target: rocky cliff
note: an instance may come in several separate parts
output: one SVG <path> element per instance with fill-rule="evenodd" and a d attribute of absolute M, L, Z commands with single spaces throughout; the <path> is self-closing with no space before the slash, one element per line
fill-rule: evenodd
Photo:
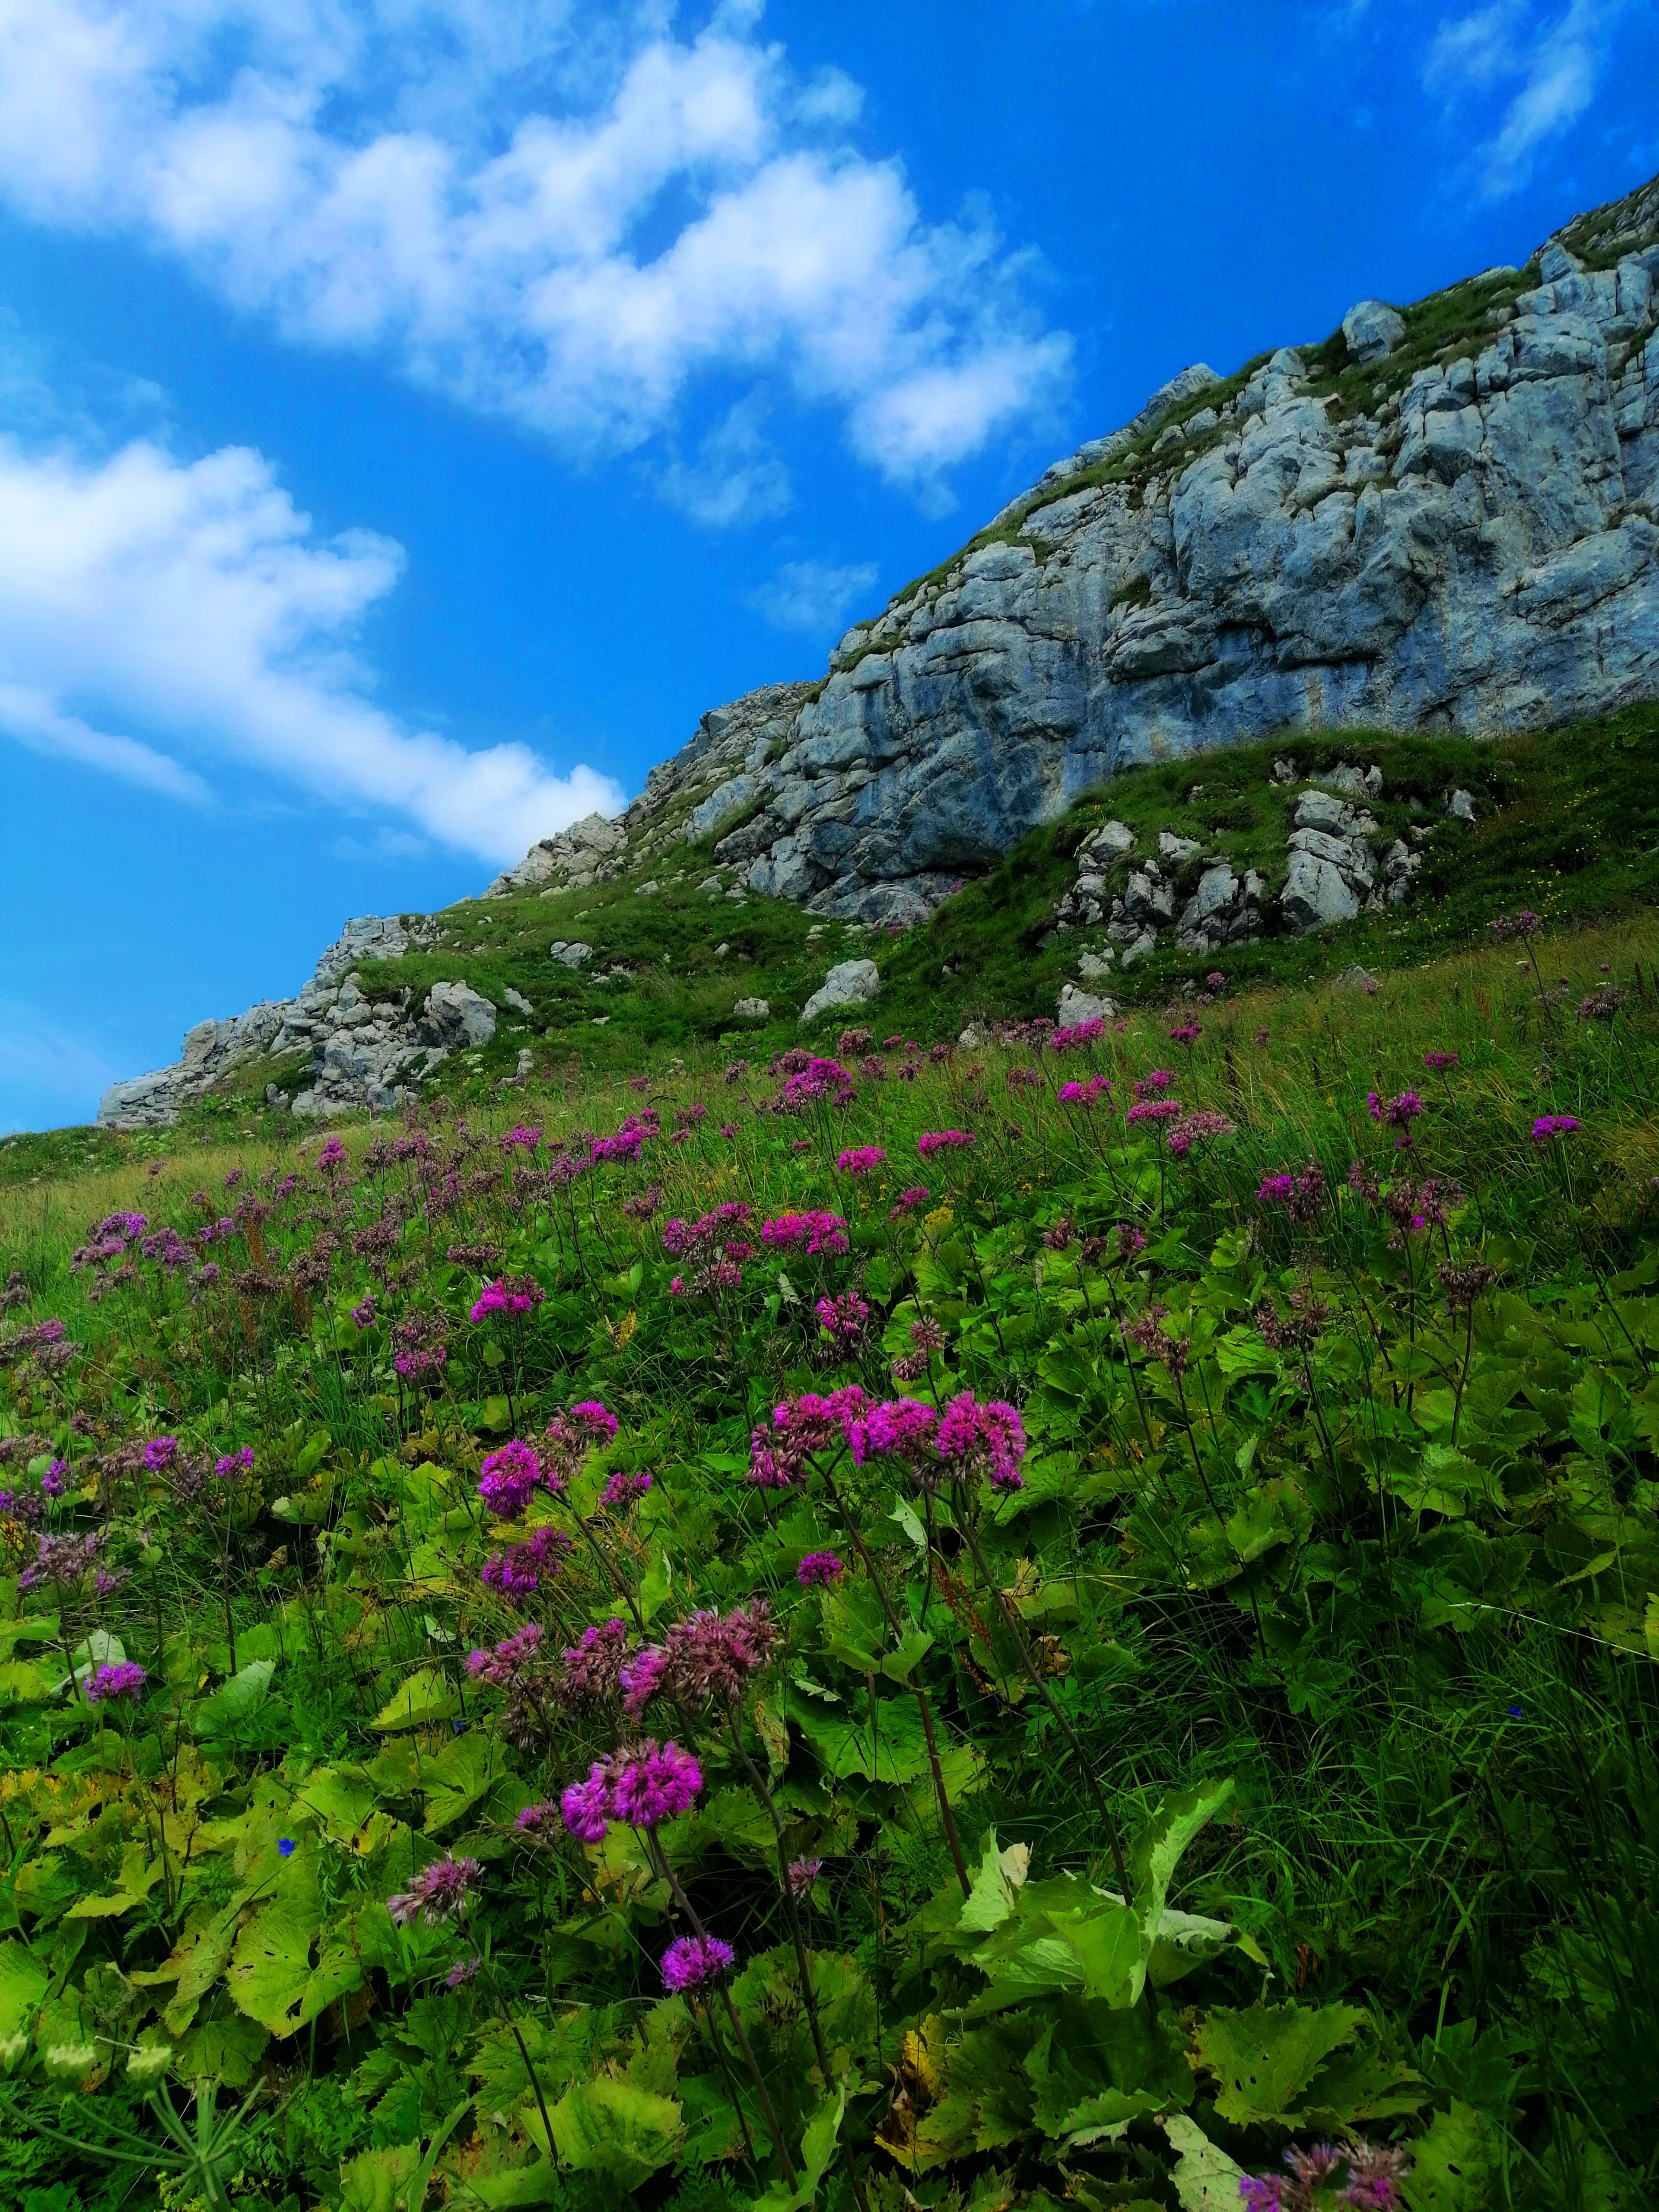
<path fill-rule="evenodd" d="M 1127 425 L 1057 462 L 960 551 L 842 637 L 821 681 L 767 687 L 711 712 L 620 818 L 591 817 L 538 846 L 489 890 L 558 890 L 675 866 L 686 844 L 714 840 L 707 890 L 769 894 L 848 921 L 907 921 L 1121 768 L 1295 729 L 1360 727 L 1490 733 L 1558 724 L 1659 694 L 1659 179 L 1565 226 L 1520 268 L 1495 269 L 1406 309 L 1362 301 L 1321 346 L 1282 349 L 1223 379 L 1201 364 L 1182 371 Z M 176 1066 L 111 1088 L 99 1118 L 125 1127 L 165 1119 L 240 1061 L 308 1047 L 315 1071 L 299 1111 L 395 1100 L 400 1077 L 463 1040 L 451 1006 L 360 1006 L 339 979 L 400 925 L 361 922 L 328 953 L 301 997 L 191 1030 Z M 1415 861 L 1404 845 L 1368 857 L 1361 817 L 1334 826 L 1309 814 L 1291 866 L 1313 926 L 1404 891 Z M 1256 894 L 1249 879 L 1216 879 L 1179 920 L 1184 944 L 1249 933 Z M 1151 860 L 1112 907 L 1115 935 L 1142 948 L 1175 914 Z M 1079 912 L 1099 903 L 1085 866 Z"/>
<path fill-rule="evenodd" d="M 1659 179 L 1626 199 L 1577 219 L 1519 269 L 1495 269 L 1404 312 L 1364 301 L 1322 347 L 1280 349 L 1224 380 L 1203 366 L 1183 370 L 1130 424 L 1057 463 L 961 552 L 841 640 L 822 684 L 771 687 L 714 712 L 617 824 L 586 824 L 538 850 L 494 889 L 616 872 L 675 830 L 695 840 L 728 825 L 714 852 L 758 890 L 867 921 L 914 915 L 951 882 L 1125 765 L 1295 728 L 1362 726 L 1493 733 L 1605 711 L 1659 689 Z"/>

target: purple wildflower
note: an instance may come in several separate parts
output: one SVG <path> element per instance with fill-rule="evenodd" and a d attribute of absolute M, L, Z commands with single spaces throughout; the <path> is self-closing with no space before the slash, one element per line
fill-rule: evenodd
<path fill-rule="evenodd" d="M 681 1937 L 670 1946 L 660 1964 L 665 1986 L 671 1994 L 687 1995 L 708 1985 L 732 1969 L 735 1955 L 732 1947 L 716 1936 L 706 1936 Z"/>
<path fill-rule="evenodd" d="M 482 1871 L 478 1862 L 470 1858 L 459 1860 L 447 1856 L 428 1865 L 414 1877 L 408 1890 L 387 1899 L 387 1910 L 395 1924 L 402 1926 L 418 1921 L 432 1926 L 460 1915 L 471 1902 Z"/>

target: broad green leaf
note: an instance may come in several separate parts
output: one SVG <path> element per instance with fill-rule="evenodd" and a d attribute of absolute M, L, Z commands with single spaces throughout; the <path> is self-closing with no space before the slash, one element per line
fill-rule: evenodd
<path fill-rule="evenodd" d="M 407 2143 L 364 2150 L 340 2166 L 340 2212 L 418 2212 L 411 2201 L 412 2187 L 422 2160 L 419 2143 Z"/>
<path fill-rule="evenodd" d="M 499 1739 L 474 1729 L 447 1744 L 423 1765 L 422 1779 L 426 1797 L 425 1833 L 438 1834 L 465 1814 L 484 1796 L 506 1767 L 505 1752 Z"/>
<path fill-rule="evenodd" d="M 682 2109 L 678 2101 L 637 2087 L 629 2081 L 602 2075 L 589 2081 L 573 2084 L 549 2112 L 555 2151 L 564 2166 L 608 2175 L 623 2189 L 632 2190 L 676 2158 L 684 2138 Z M 545 2142 L 539 2114 L 532 2110 L 521 2116 L 534 2141 Z"/>
<path fill-rule="evenodd" d="M 324 1926 L 322 1905 L 313 1886 L 279 1898 L 241 1929 L 226 1978 L 239 2010 L 280 2038 L 295 2034 L 338 1998 L 359 1988 L 368 1969 L 398 1957 L 396 1940 L 384 1905 L 366 1905 Z"/>
<path fill-rule="evenodd" d="M 648 1622 L 654 1619 L 672 1596 L 673 1574 L 672 1562 L 665 1547 L 661 1547 L 650 1563 L 640 1585 L 638 1601 L 642 1616 Z"/>
<path fill-rule="evenodd" d="M 1369 2015 L 1359 2008 L 1338 2004 L 1322 2008 L 1256 2004 L 1243 2011 L 1215 2008 L 1200 2025 L 1196 2039 L 1197 2062 L 1219 2081 L 1215 2108 L 1222 2118 L 1240 2123 L 1291 2123 L 1304 2106 L 1305 2091 L 1322 2062 L 1335 2050 L 1349 2043 Z"/>
<path fill-rule="evenodd" d="M 857 1776 L 890 1784 L 908 1783 L 927 1770 L 926 1741 L 921 1717 L 913 1698 L 891 1697 L 876 1701 L 873 1729 L 867 1702 L 860 1698 L 852 1705 L 826 1710 L 810 1698 L 793 1698 L 790 1715 L 827 1771 L 837 1779 Z"/>
<path fill-rule="evenodd" d="M 1480 2112 L 1462 2101 L 1454 2101 L 1449 2112 L 1437 2113 L 1427 2133 L 1413 2145 L 1413 2167 L 1401 2186 L 1408 2212 L 1482 2212 L 1496 2201 L 1501 2167 L 1501 2147 L 1496 2132 Z"/>
<path fill-rule="evenodd" d="M 1030 1846 L 1021 1843 L 1000 1851 L 994 1829 L 987 1832 L 981 1862 L 969 1896 L 964 1900 L 957 1924 L 962 1933 L 988 1934 L 1007 1918 L 1013 1910 L 1029 1870 Z"/>
<path fill-rule="evenodd" d="M 815 2203 L 823 2177 L 836 2153 L 848 2087 L 843 2080 L 832 2094 L 821 2100 L 803 2136 L 799 2157 L 795 2160 L 799 2186 L 791 2192 L 781 2180 L 775 2182 L 754 2201 L 757 2212 L 802 2212 Z"/>
<path fill-rule="evenodd" d="M 435 1721 L 453 1717 L 459 1710 L 459 1695 L 440 1668 L 429 1665 L 420 1668 L 404 1681 L 370 1724 L 379 1733 L 391 1733 L 426 1726 Z"/>
<path fill-rule="evenodd" d="M 1172 2178 L 1182 2212 L 1237 2212 L 1244 2169 L 1208 2139 L 1196 2124 L 1182 2113 L 1162 2118 L 1159 2123 L 1178 2157 Z"/>
<path fill-rule="evenodd" d="M 47 1969 L 20 1939 L 10 1939 L 0 1943 L 0 2039 L 9 2038 L 21 2030 L 26 2018 L 42 1998 L 50 1982 Z"/>
<path fill-rule="evenodd" d="M 70 1920 L 118 1917 L 139 1905 L 162 1880 L 164 1869 L 160 1856 L 151 1860 L 143 1841 L 134 1841 L 124 1849 L 118 1887 L 110 1893 L 82 1898 L 70 1907 L 64 1917 Z"/>
<path fill-rule="evenodd" d="M 273 1659 L 254 1659 L 191 1710 L 191 1726 L 199 1739 L 234 1733 L 235 1728 L 263 1703 L 268 1693 L 276 1667 Z"/>

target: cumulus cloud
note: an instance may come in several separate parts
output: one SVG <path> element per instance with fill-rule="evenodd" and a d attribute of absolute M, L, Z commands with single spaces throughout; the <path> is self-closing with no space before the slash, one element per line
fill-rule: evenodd
<path fill-rule="evenodd" d="M 753 397 L 738 403 L 701 441 L 695 465 L 675 459 L 658 476 L 658 488 L 668 501 L 705 526 L 722 528 L 747 524 L 785 512 L 792 502 L 791 482 L 786 465 L 763 434 L 761 403 Z"/>
<path fill-rule="evenodd" d="M 806 404 L 840 410 L 855 451 L 892 480 L 924 486 L 1017 416 L 1049 410 L 1070 374 L 1071 341 L 1040 325 L 1029 258 L 1005 252 L 984 208 L 944 223 L 925 219 L 896 161 L 870 158 L 852 142 L 860 88 L 837 70 L 798 82 L 780 47 L 759 41 L 751 8 L 725 6 L 696 39 L 672 36 L 658 9 L 490 9 L 477 0 L 7 0 L 0 10 L 0 192 L 39 222 L 135 235 L 179 257 L 233 301 L 309 343 L 383 349 L 414 379 L 586 452 L 629 450 L 665 428 L 688 386 L 702 373 L 766 368 Z"/>
<path fill-rule="evenodd" d="M 364 531 L 319 541 L 258 452 L 228 447 L 188 465 L 143 439 L 99 458 L 63 446 L 40 453 L 0 438 L 0 733 L 185 801 L 208 803 L 211 785 L 202 771 L 234 760 L 276 775 L 355 813 L 391 811 L 441 842 L 494 862 L 517 860 L 532 842 L 593 810 L 616 811 L 623 797 L 614 781 L 583 765 L 558 776 L 520 744 L 470 750 L 444 736 L 408 728 L 372 700 L 373 676 L 354 642 L 363 614 L 393 586 L 402 562 L 399 545 Z"/>
<path fill-rule="evenodd" d="M 776 628 L 818 636 L 836 629 L 857 599 L 873 586 L 878 571 L 873 563 L 838 566 L 817 560 L 786 563 L 767 583 L 747 595 L 747 604 Z"/>
<path fill-rule="evenodd" d="M 1426 88 L 1447 99 L 1514 86 L 1497 129 L 1480 149 L 1478 168 L 1487 197 L 1500 198 L 1526 184 L 1537 150 L 1574 124 L 1589 107 L 1621 0 L 1574 0 L 1559 17 L 1541 19 L 1526 0 L 1493 0 L 1493 3 L 1440 26 L 1425 66 Z"/>

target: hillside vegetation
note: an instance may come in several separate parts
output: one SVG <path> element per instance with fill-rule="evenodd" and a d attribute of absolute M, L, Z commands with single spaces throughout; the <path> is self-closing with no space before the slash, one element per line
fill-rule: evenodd
<path fill-rule="evenodd" d="M 1041 942 L 1079 836 L 1105 815 L 1282 850 L 1270 754 L 1207 755 L 1126 777 L 903 937 L 869 940 L 884 983 L 861 1029 L 796 1043 L 798 1006 L 851 940 L 790 909 L 670 884 L 471 903 L 446 916 L 447 943 L 380 983 L 456 975 L 530 998 L 538 1072 L 503 1091 L 522 1038 L 507 1030 L 398 1119 L 321 1131 L 230 1094 L 168 1133 L 15 1146 L 0 1209 L 7 1280 L 0 1325 L 0 2207 L 6 2212 L 460 2207 L 1182 2208 L 1405 2205 L 1412 2212 L 1632 2212 L 1658 2191 L 1659 1132 L 1651 710 L 1547 741 L 1305 740 L 1297 767 L 1378 761 L 1390 806 L 1437 825 L 1449 782 L 1475 794 L 1477 824 L 1435 826 L 1413 904 L 1316 941 L 1264 938 L 1201 976 L 1160 953 L 1116 1022 L 1065 1032 L 1021 1018 L 979 1051 L 953 1043 L 964 1019 L 1051 1013 L 1069 950 Z M 732 1042 L 732 999 L 770 996 L 771 1034 Z M 581 936 L 612 981 L 550 963 L 547 942 Z"/>

